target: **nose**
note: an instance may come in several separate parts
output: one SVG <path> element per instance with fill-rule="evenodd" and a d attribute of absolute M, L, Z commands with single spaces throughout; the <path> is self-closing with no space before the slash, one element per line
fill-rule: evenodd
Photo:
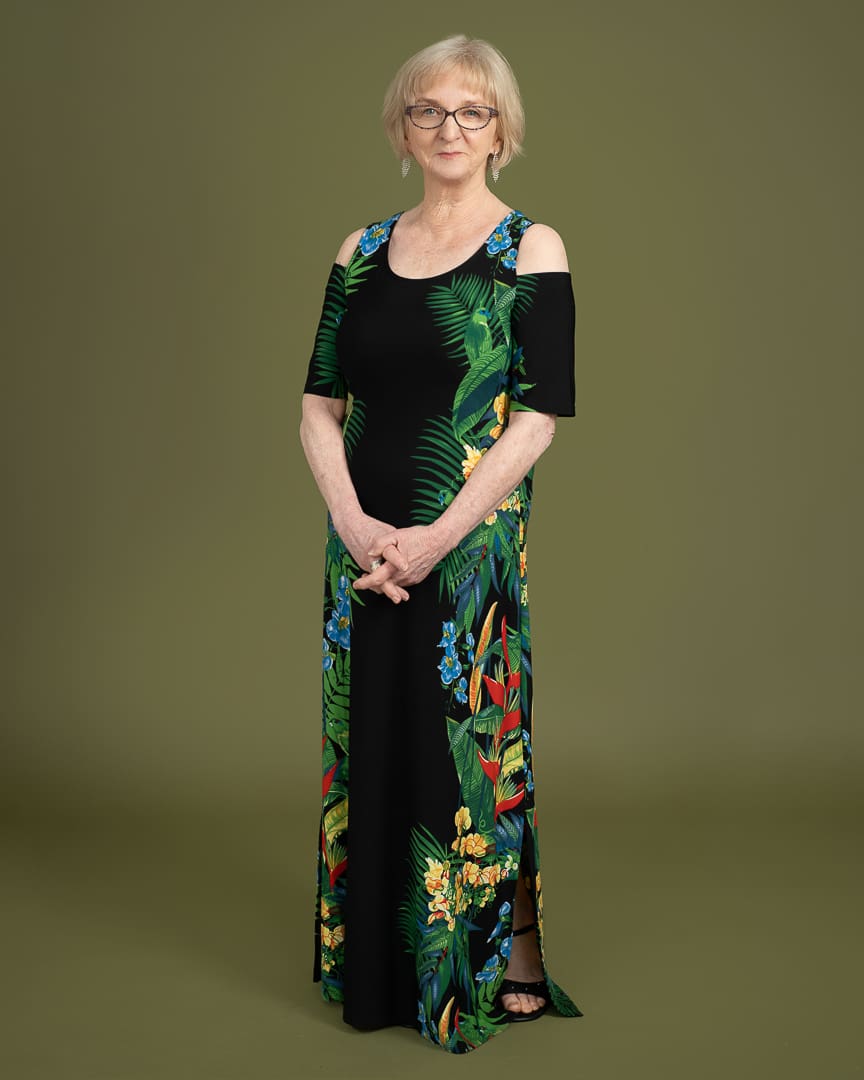
<path fill-rule="evenodd" d="M 461 136 L 461 129 L 456 121 L 455 116 L 451 115 L 446 116 L 443 124 L 440 129 L 440 133 L 444 136 L 452 135 Z M 447 127 L 452 120 L 452 128 Z"/>

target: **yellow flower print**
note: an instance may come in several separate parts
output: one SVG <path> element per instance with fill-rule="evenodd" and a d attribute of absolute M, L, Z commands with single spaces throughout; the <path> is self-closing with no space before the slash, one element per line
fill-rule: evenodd
<path fill-rule="evenodd" d="M 489 433 L 492 438 L 497 440 L 503 432 L 503 426 L 500 424 L 496 424 L 491 428 Z"/>
<path fill-rule="evenodd" d="M 426 888 L 429 893 L 434 895 L 446 889 L 449 881 L 449 863 L 443 863 L 435 861 L 428 856 L 427 861 L 429 868 L 424 874 Z"/>
<path fill-rule="evenodd" d="M 446 897 L 442 891 L 438 891 L 428 903 L 429 910 L 438 917 L 449 912 L 449 905 Z"/>
<path fill-rule="evenodd" d="M 463 868 L 463 879 L 469 885 L 474 886 L 481 882 L 481 872 L 480 868 L 476 863 L 468 861 Z"/>
<path fill-rule="evenodd" d="M 495 863 L 483 868 L 481 875 L 484 884 L 494 887 L 500 882 L 500 865 Z"/>
<path fill-rule="evenodd" d="M 519 518 L 519 542 L 520 546 L 524 543 L 525 527 L 523 518 Z"/>
<path fill-rule="evenodd" d="M 521 502 L 517 491 L 514 491 L 504 499 L 498 508 L 498 510 L 505 511 L 513 510 L 518 512 L 521 508 Z M 520 520 L 520 526 L 522 523 L 520 518 Z"/>
<path fill-rule="evenodd" d="M 463 473 L 463 477 L 467 480 L 473 470 L 483 455 L 484 451 L 472 447 L 467 444 L 463 444 L 463 448 L 466 454 L 466 458 L 462 461 Z"/>
<path fill-rule="evenodd" d="M 322 895 L 321 900 L 321 916 L 322 920 L 327 920 L 331 914 L 331 910 L 325 898 Z"/>
<path fill-rule="evenodd" d="M 452 931 L 455 926 L 455 918 L 451 913 L 447 899 L 442 892 L 438 892 L 429 903 L 430 914 L 427 919 L 427 924 L 430 925 L 437 920 L 443 918 L 447 920 L 448 929 Z"/>
<path fill-rule="evenodd" d="M 455 824 L 457 828 L 458 835 L 461 836 L 464 831 L 470 828 L 472 823 L 469 811 L 467 807 L 463 806 L 458 809 L 455 816 Z"/>
<path fill-rule="evenodd" d="M 332 969 L 332 965 L 331 961 L 326 958 L 322 958 L 321 965 L 322 969 L 326 972 L 328 972 Z"/>
<path fill-rule="evenodd" d="M 464 837 L 464 842 L 459 854 L 467 854 L 474 857 L 482 857 L 486 852 L 487 846 L 481 834 L 476 833 L 472 833 Z"/>
<path fill-rule="evenodd" d="M 464 894 L 463 885 L 463 878 L 461 874 L 457 873 L 454 882 L 454 900 L 455 912 L 458 914 L 464 912 L 468 905 Z"/>
<path fill-rule="evenodd" d="M 485 518 L 485 522 L 488 526 L 494 524 L 497 518 L 497 511 L 492 511 L 492 513 Z"/>
<path fill-rule="evenodd" d="M 520 550 L 520 578 L 525 578 L 527 571 L 527 544 Z"/>
<path fill-rule="evenodd" d="M 496 396 L 493 403 L 493 407 L 499 424 L 503 424 L 506 417 L 509 411 L 509 395 L 505 392 Z"/>
<path fill-rule="evenodd" d="M 321 938 L 324 945 L 329 949 L 334 950 L 344 939 L 344 925 L 333 929 L 326 926 L 322 926 L 321 931 Z"/>

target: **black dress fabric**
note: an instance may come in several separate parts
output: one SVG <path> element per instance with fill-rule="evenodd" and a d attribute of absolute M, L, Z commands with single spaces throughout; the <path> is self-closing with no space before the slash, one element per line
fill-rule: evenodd
<path fill-rule="evenodd" d="M 328 518 L 325 563 L 322 705 L 323 777 L 313 975 L 327 1000 L 342 1002 L 344 1020 L 362 1030 L 406 1024 L 451 1053 L 471 1051 L 507 1026 L 497 997 L 511 951 L 515 886 L 520 872 L 537 909 L 537 940 L 553 1006 L 566 1017 L 583 1014 L 549 975 L 543 943 L 543 905 L 532 752 L 532 677 L 527 568 L 527 538 L 534 470 L 398 605 L 373 592 L 354 593 L 351 583 L 361 572 Z M 515 275 L 517 247 L 531 220 L 516 210 L 503 219 L 480 249 L 452 271 L 421 279 L 400 278 L 388 266 L 388 240 L 399 213 L 367 227 L 347 266 L 332 266 L 304 392 L 351 400 L 342 434 L 350 473 L 363 511 L 395 527 L 429 524 L 455 499 L 483 455 L 496 447 L 514 410 L 575 415 L 574 349 L 575 309 L 570 274 L 561 272 Z"/>

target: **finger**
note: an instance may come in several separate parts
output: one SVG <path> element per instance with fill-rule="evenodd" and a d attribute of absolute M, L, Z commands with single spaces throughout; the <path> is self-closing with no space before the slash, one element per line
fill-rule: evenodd
<path fill-rule="evenodd" d="M 367 553 L 371 557 L 381 556 L 385 547 L 389 546 L 398 547 L 398 535 L 395 533 L 386 533 L 376 538 L 370 545 Z"/>
<path fill-rule="evenodd" d="M 364 589 L 382 585 L 386 582 L 389 581 L 396 571 L 391 564 L 384 562 L 381 566 L 372 571 L 364 573 L 354 581 L 354 589 Z"/>
<path fill-rule="evenodd" d="M 396 544 L 385 544 L 381 553 L 384 558 L 390 563 L 403 572 L 408 571 L 409 563 L 404 554 L 400 551 Z"/>
<path fill-rule="evenodd" d="M 408 595 L 407 591 L 392 582 L 389 581 L 382 586 L 382 591 L 396 604 L 404 601 L 408 599 Z"/>

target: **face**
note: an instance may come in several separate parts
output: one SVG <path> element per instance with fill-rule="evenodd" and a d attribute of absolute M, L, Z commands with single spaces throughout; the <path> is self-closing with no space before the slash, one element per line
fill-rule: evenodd
<path fill-rule="evenodd" d="M 424 172 L 445 181 L 460 181 L 476 173 L 485 171 L 490 155 L 501 148 L 501 140 L 497 132 L 497 118 L 493 118 L 486 127 L 475 131 L 461 129 L 453 116 L 448 116 L 441 127 L 430 129 L 419 129 L 406 118 L 406 148 Z M 484 100 L 474 85 L 466 81 L 462 73 L 456 71 L 429 81 L 411 104 L 432 104 L 441 106 L 446 110 L 453 110 L 466 105 L 492 105 L 491 101 Z"/>

